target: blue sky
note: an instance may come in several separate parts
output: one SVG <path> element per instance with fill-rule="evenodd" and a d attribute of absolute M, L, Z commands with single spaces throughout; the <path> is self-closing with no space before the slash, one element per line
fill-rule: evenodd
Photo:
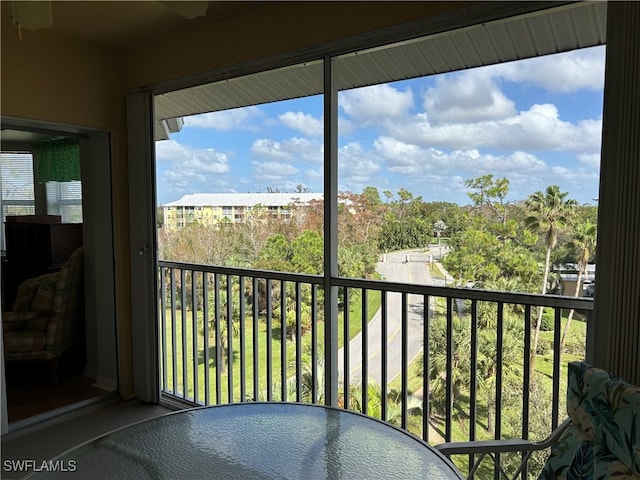
<path fill-rule="evenodd" d="M 339 96 L 339 190 L 359 193 L 368 185 L 395 193 L 402 187 L 426 201 L 447 201 L 469 204 L 465 181 L 486 174 L 509 178 L 510 184 L 509 201 L 519 200 L 554 183 L 580 203 L 593 205 L 598 194 L 605 48 L 595 47 L 561 54 L 341 92 Z M 322 192 L 323 126 L 322 96 L 307 98 L 187 117 L 182 131 L 156 144 L 158 205 L 173 201 L 189 193 L 266 192 L 269 188 L 293 192 L 299 184 L 315 192 Z"/>

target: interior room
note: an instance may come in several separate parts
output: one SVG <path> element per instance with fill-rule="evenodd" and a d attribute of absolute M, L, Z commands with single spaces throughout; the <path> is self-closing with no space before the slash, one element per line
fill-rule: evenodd
<path fill-rule="evenodd" d="M 64 132 L 3 128 L 1 156 L 2 182 L 2 300 L 8 421 L 17 426 L 32 424 L 76 407 L 97 401 L 110 395 L 114 387 L 98 384 L 95 371 L 86 359 L 95 357 L 93 343 L 86 337 L 92 330 L 85 308 L 85 267 L 83 250 L 83 192 L 79 136 Z M 69 331 L 55 341 L 49 335 L 46 342 L 49 353 L 43 351 L 39 333 L 49 329 L 55 314 L 61 319 L 60 328 Z M 57 282 L 63 270 L 69 281 L 61 293 Z M 73 255 L 77 262 L 69 261 Z"/>

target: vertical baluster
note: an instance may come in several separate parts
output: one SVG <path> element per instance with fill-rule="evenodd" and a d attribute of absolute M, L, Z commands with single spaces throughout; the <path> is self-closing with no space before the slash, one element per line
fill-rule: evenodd
<path fill-rule="evenodd" d="M 502 425 L 502 391 L 503 375 L 504 335 L 504 302 L 498 302 L 497 307 L 496 341 L 496 381 L 495 390 L 496 402 L 495 425 L 495 438 L 500 440 Z"/>
<path fill-rule="evenodd" d="M 430 299 L 429 295 L 423 295 L 423 362 L 422 366 L 423 370 L 422 384 L 423 394 L 423 400 L 422 437 L 427 443 L 429 440 L 429 426 L 430 404 L 429 392 L 430 390 L 429 380 L 430 360 L 430 353 L 429 346 L 430 340 L 429 336 L 430 330 Z"/>
<path fill-rule="evenodd" d="M 404 292 L 402 293 L 401 338 L 401 389 L 402 401 L 401 428 L 407 429 L 408 405 L 408 321 L 408 294 Z"/>
<path fill-rule="evenodd" d="M 234 389 L 233 366 L 234 351 L 233 344 L 233 297 L 232 286 L 233 278 L 231 275 L 227 275 L 227 287 L 226 291 L 227 307 L 227 356 L 226 354 L 227 362 L 227 383 L 228 395 L 227 393 L 228 403 L 234 403 Z"/>
<path fill-rule="evenodd" d="M 523 422 L 522 439 L 529 439 L 529 400 L 531 380 L 530 375 L 531 334 L 531 321 L 532 309 L 531 305 L 525 305 L 524 330 L 524 351 L 523 380 Z"/>
<path fill-rule="evenodd" d="M 187 329 L 186 312 L 187 308 L 186 285 L 186 270 L 181 269 L 181 341 L 182 366 L 182 397 L 186 400 L 188 393 L 188 370 L 187 347 Z"/>
<path fill-rule="evenodd" d="M 194 392 L 193 397 L 195 403 L 199 403 L 198 363 L 198 337 L 199 333 L 197 317 L 198 308 L 197 295 L 197 275 L 195 271 L 191 269 L 191 279 L 192 283 L 191 287 L 192 297 L 192 354 L 193 376 L 193 388 Z"/>
<path fill-rule="evenodd" d="M 530 359 L 531 343 L 531 305 L 525 305 L 524 316 L 524 346 L 523 385 L 523 397 L 522 404 L 523 412 L 522 429 L 521 433 L 523 439 L 529 439 L 529 408 L 530 386 L 530 367 L 529 363 Z M 528 469 L 526 463 L 522 473 L 522 479 L 525 480 L 528 478 Z"/>
<path fill-rule="evenodd" d="M 472 441 L 476 440 L 477 406 L 477 376 L 478 334 L 478 304 L 476 300 L 472 300 L 471 305 L 471 321 L 470 325 L 471 337 L 471 350 L 470 354 L 471 358 L 470 379 L 470 399 L 469 440 Z M 474 455 L 469 455 L 469 469 L 473 465 L 474 459 Z"/>
<path fill-rule="evenodd" d="M 161 353 L 162 383 L 162 391 L 167 391 L 169 387 L 168 384 L 167 369 L 168 367 L 167 362 L 168 358 L 167 331 L 166 298 L 166 268 L 161 266 L 160 273 L 160 318 L 161 326 L 160 324 L 161 342 Z"/>
<path fill-rule="evenodd" d="M 209 336 L 209 318 L 208 309 L 209 305 L 208 296 L 208 281 L 209 275 L 207 272 L 203 272 L 202 277 L 203 289 L 203 338 L 204 360 L 204 383 L 205 405 L 210 405 L 210 371 Z"/>
<path fill-rule="evenodd" d="M 280 309 L 281 313 L 280 317 L 281 333 L 281 352 L 280 356 L 281 378 L 281 401 L 286 402 L 288 397 L 287 392 L 287 354 L 286 350 L 287 346 L 287 323 L 286 319 L 287 307 L 287 282 L 281 279 L 281 288 Z"/>
<path fill-rule="evenodd" d="M 170 269 L 171 307 L 171 318 L 172 340 L 172 393 L 177 396 L 177 374 L 178 370 L 177 363 L 177 318 L 176 295 L 175 272 L 173 268 Z"/>
<path fill-rule="evenodd" d="M 349 341 L 350 299 L 350 289 L 344 286 L 343 332 L 343 405 L 346 410 L 350 408 L 350 347 Z"/>
<path fill-rule="evenodd" d="M 258 283 L 258 278 L 253 276 L 253 319 L 252 317 L 253 323 L 253 401 L 259 401 L 259 368 L 260 364 L 259 359 L 259 306 Z"/>
<path fill-rule="evenodd" d="M 504 334 L 503 330 L 504 322 L 504 303 L 499 301 L 497 305 L 496 346 L 496 378 L 495 395 L 496 399 L 495 404 L 495 439 L 500 439 L 502 434 L 502 392 L 503 370 L 503 348 Z M 495 480 L 500 480 L 500 473 L 498 467 L 500 464 L 500 453 L 496 454 L 496 466 L 494 470 L 494 476 Z"/>
<path fill-rule="evenodd" d="M 239 298 L 239 338 L 240 360 L 240 402 L 245 402 L 246 398 L 246 373 L 245 336 L 245 324 L 246 320 L 244 287 L 245 281 L 245 276 L 239 276 L 239 288 L 238 292 Z"/>
<path fill-rule="evenodd" d="M 222 346 L 220 330 L 221 326 L 220 315 L 220 275 L 217 273 L 214 274 L 214 310 L 215 340 L 216 362 L 216 404 L 221 404 L 221 369 L 223 368 L 222 363 Z"/>
<path fill-rule="evenodd" d="M 554 310 L 554 323 L 553 374 L 553 390 L 552 395 L 553 399 L 552 404 L 552 430 L 557 428 L 559 421 L 560 386 L 560 368 L 561 354 L 560 350 L 561 336 L 561 319 L 562 309 L 557 306 Z"/>
<path fill-rule="evenodd" d="M 452 438 L 452 419 L 453 397 L 453 318 L 453 298 L 447 296 L 446 301 L 446 350 L 447 354 L 446 367 L 446 401 L 445 424 L 445 441 L 450 442 Z"/>
<path fill-rule="evenodd" d="M 301 318 L 302 314 L 301 310 L 302 292 L 300 281 L 296 281 L 296 313 L 295 358 L 296 356 L 295 364 L 296 386 L 296 401 L 299 402 L 302 400 L 301 395 L 302 373 L 302 320 Z"/>
<path fill-rule="evenodd" d="M 312 283 L 311 288 L 311 346 L 311 384 L 312 389 L 311 396 L 311 402 L 315 404 L 319 400 L 317 395 L 318 387 L 318 371 L 317 364 L 318 366 L 317 325 L 317 285 Z"/>
<path fill-rule="evenodd" d="M 361 371 L 362 399 L 361 398 L 362 406 L 362 413 L 366 415 L 368 412 L 368 362 L 369 358 L 368 351 L 368 290 L 364 288 L 362 290 L 362 313 L 361 318 L 362 326 L 361 330 L 362 336 L 362 359 L 361 363 L 362 367 Z"/>
<path fill-rule="evenodd" d="M 272 357 L 272 344 L 273 340 L 272 331 L 272 285 L 270 279 L 266 279 L 266 307 L 267 311 L 266 326 L 266 351 L 267 373 L 267 401 L 272 401 L 273 397 L 272 393 L 273 385 L 273 375 L 272 368 L 273 370 Z"/>
<path fill-rule="evenodd" d="M 382 292 L 381 305 L 381 414 L 382 420 L 387 420 L 387 366 L 388 354 L 387 350 L 388 324 L 388 302 L 387 291 Z"/>

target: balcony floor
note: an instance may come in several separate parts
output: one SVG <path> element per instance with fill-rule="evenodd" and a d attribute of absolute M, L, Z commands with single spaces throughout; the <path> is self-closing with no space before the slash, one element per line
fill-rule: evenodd
<path fill-rule="evenodd" d="M 70 448 L 108 432 L 126 425 L 169 413 L 171 410 L 161 406 L 137 401 L 124 401 L 113 399 L 88 406 L 60 417 L 52 419 L 44 423 L 12 432 L 2 436 L 1 446 L 3 470 L 0 477 L 4 479 L 21 479 L 29 472 L 8 472 L 4 470 L 5 460 L 34 459 L 36 463 L 51 459 Z"/>

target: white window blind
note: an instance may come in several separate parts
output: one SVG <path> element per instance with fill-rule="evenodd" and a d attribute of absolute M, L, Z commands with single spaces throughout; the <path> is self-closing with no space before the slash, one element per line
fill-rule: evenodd
<path fill-rule="evenodd" d="M 36 191 L 34 187 L 33 157 L 31 153 L 25 152 L 1 152 L 0 159 L 1 211 L 2 215 L 1 242 L 1 249 L 5 251 L 5 233 L 4 224 L 7 216 L 18 215 L 32 215 L 38 213 L 44 213 L 52 215 L 61 215 L 63 223 L 79 223 L 83 222 L 82 211 L 82 185 L 80 181 L 62 182 L 46 182 L 46 198 L 47 212 L 35 212 L 35 199 Z"/>
<path fill-rule="evenodd" d="M 62 221 L 66 223 L 80 223 L 83 221 L 82 212 L 82 186 L 80 181 L 72 181 L 68 182 L 46 182 L 47 214 L 62 216 Z"/>
<path fill-rule="evenodd" d="M 1 211 L 2 218 L 1 241 L 1 249 L 5 251 L 5 234 L 4 223 L 8 215 L 26 215 L 35 214 L 34 176 L 33 173 L 33 158 L 30 153 L 18 152 L 1 152 L 0 157 Z"/>

